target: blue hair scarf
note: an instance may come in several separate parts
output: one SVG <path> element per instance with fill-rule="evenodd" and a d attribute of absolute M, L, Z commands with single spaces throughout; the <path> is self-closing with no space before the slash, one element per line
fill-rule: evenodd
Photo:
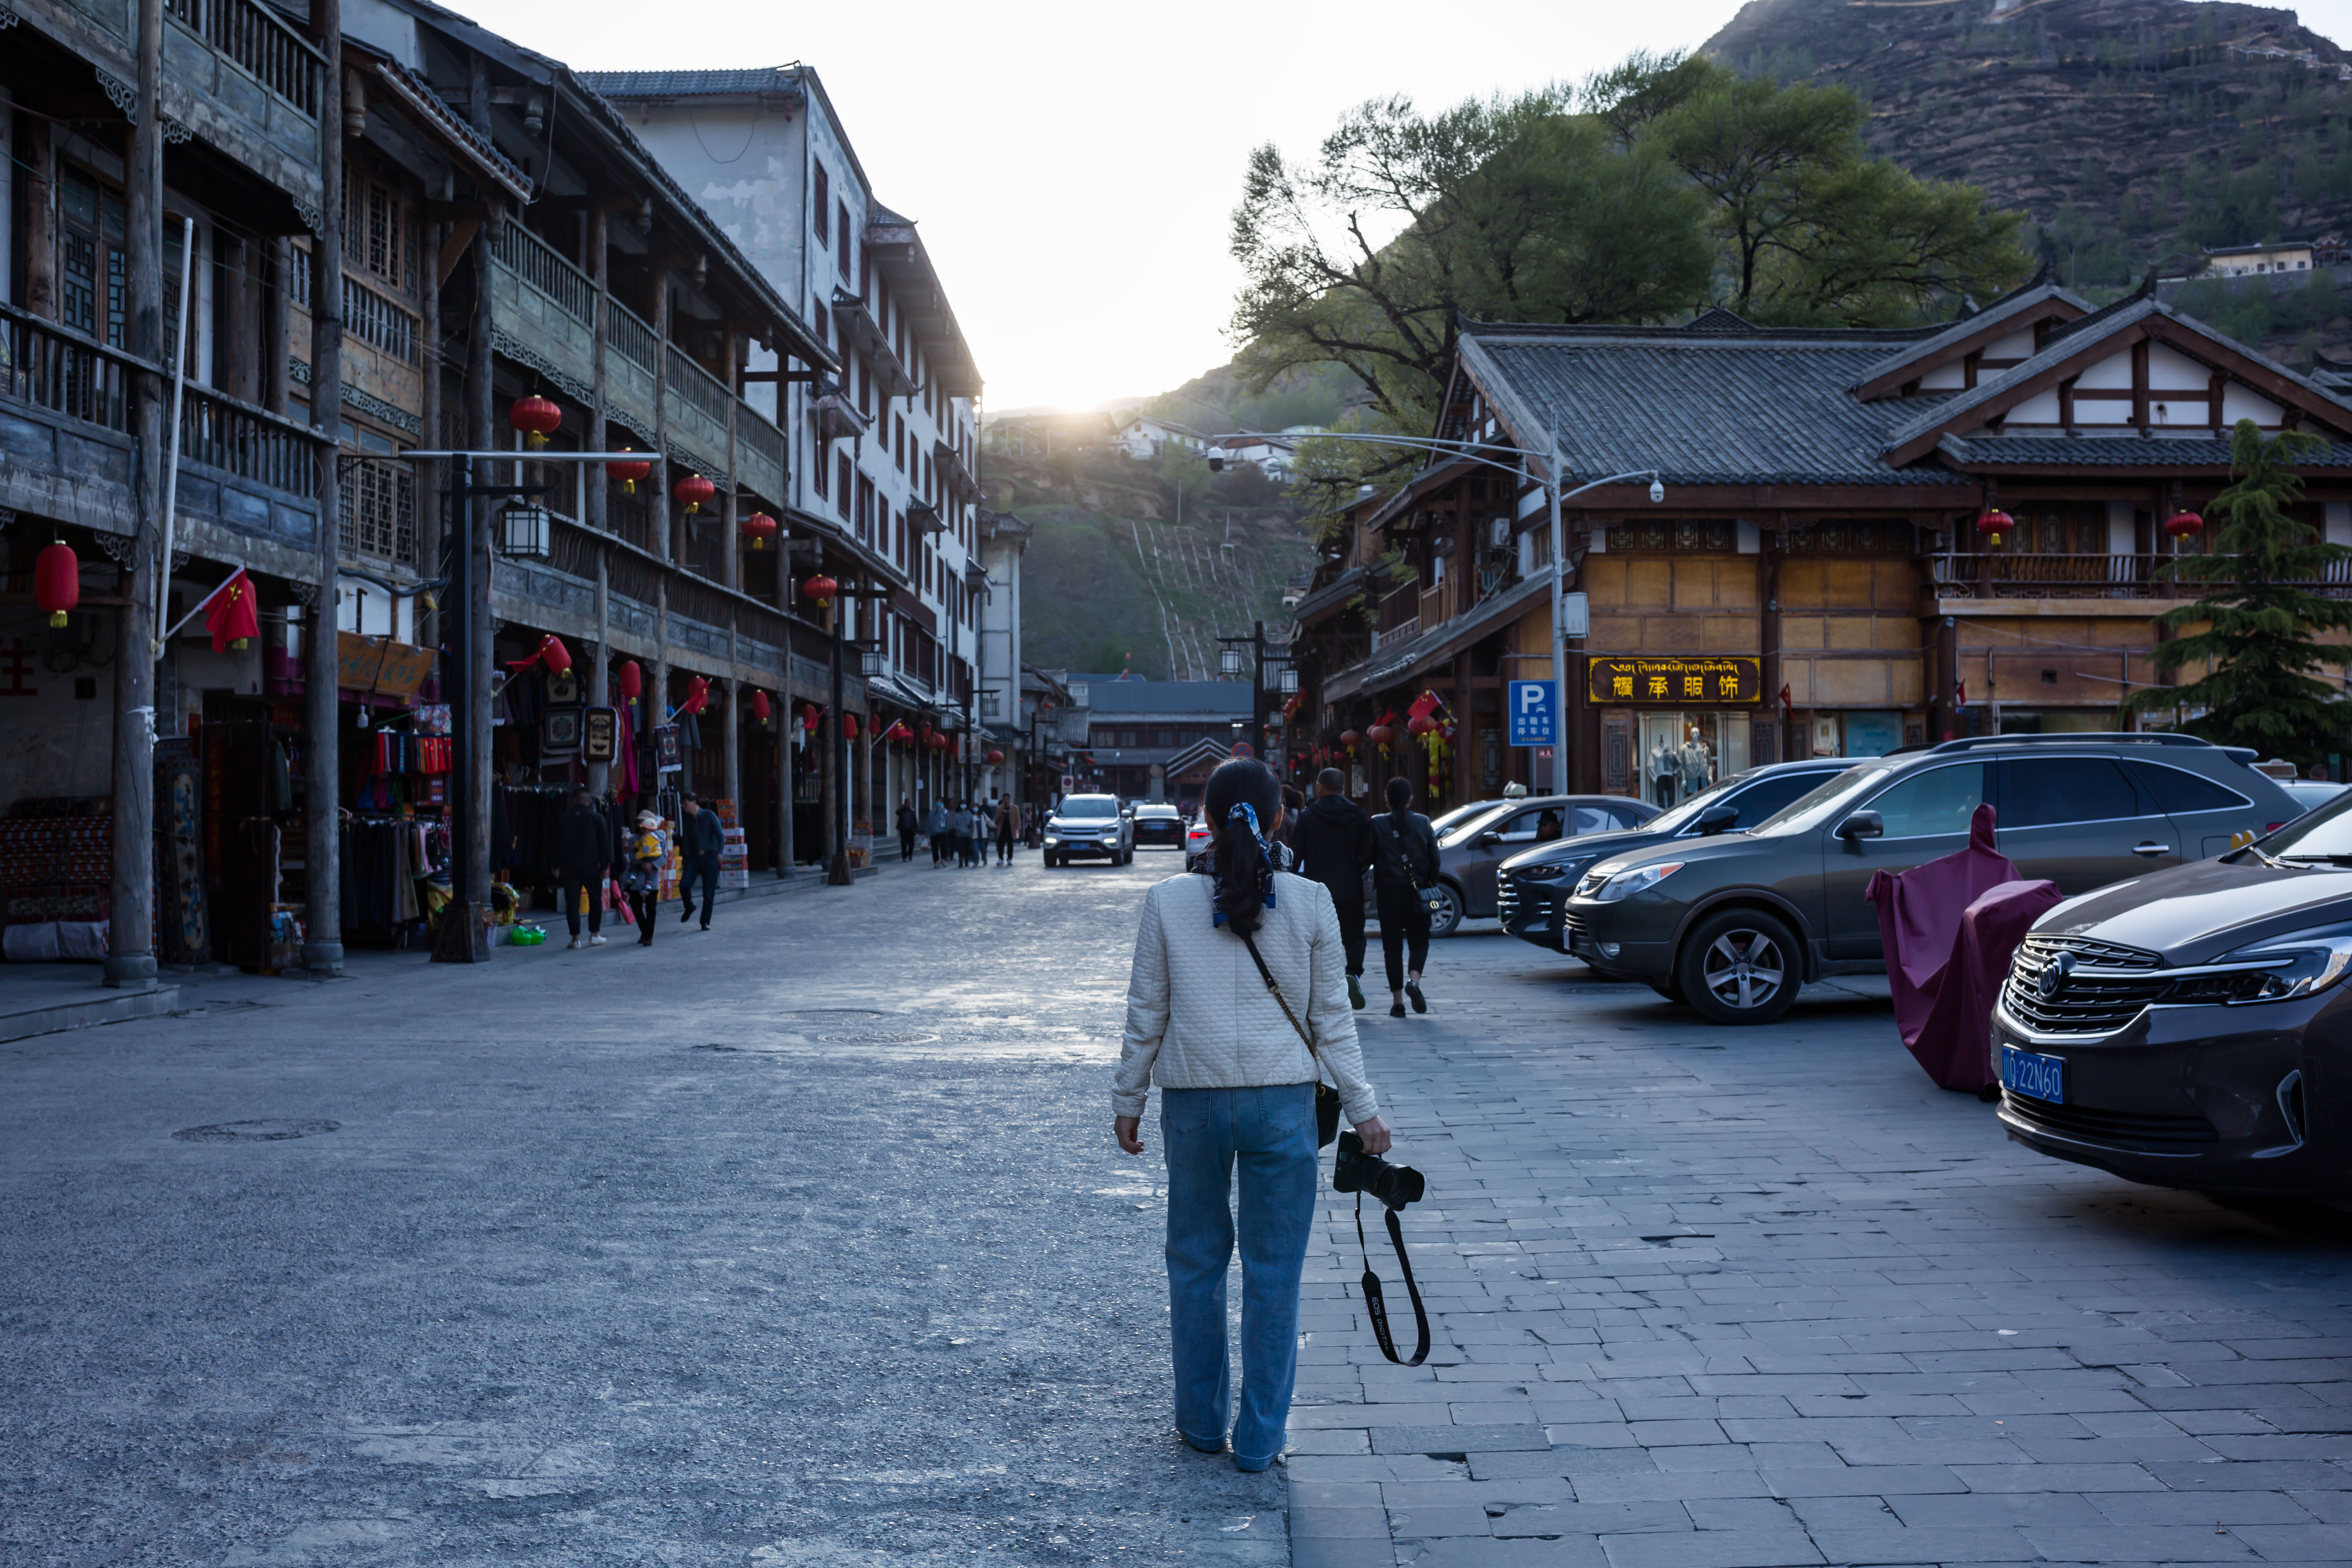
<path fill-rule="evenodd" d="M 1235 805 L 1227 815 L 1227 822 L 1245 820 L 1261 855 L 1259 886 L 1260 900 L 1265 909 L 1276 908 L 1275 872 L 1277 868 L 1277 853 L 1265 837 L 1257 816 L 1252 805 L 1243 802 Z M 1216 906 L 1225 889 L 1224 873 L 1221 867 L 1213 868 L 1213 929 L 1227 922 L 1228 915 Z"/>

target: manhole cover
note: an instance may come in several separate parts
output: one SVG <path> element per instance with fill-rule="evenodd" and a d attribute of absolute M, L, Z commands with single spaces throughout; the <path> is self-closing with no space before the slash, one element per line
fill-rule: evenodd
<path fill-rule="evenodd" d="M 824 1033 L 814 1037 L 821 1042 L 836 1044 L 906 1046 L 933 1043 L 940 1037 L 931 1032 L 875 1030 Z"/>
<path fill-rule="evenodd" d="M 325 1120 L 260 1119 L 180 1130 L 172 1135 L 175 1140 L 202 1142 L 289 1140 L 337 1131 L 340 1123 Z"/>

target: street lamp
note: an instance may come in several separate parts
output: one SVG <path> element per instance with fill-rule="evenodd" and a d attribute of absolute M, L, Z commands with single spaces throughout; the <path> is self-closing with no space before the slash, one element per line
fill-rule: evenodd
<path fill-rule="evenodd" d="M 1278 672 L 1277 680 L 1278 689 L 1286 696 L 1295 695 L 1299 688 L 1299 676 L 1295 665 L 1286 663 Z"/>
<path fill-rule="evenodd" d="M 1228 645 L 1222 649 L 1220 657 L 1220 672 L 1225 678 L 1230 679 L 1239 675 L 1243 666 L 1242 654 L 1237 647 Z"/>
<path fill-rule="evenodd" d="M 1648 497 L 1653 504 L 1663 503 L 1665 494 L 1662 473 L 1657 469 L 1631 470 L 1598 479 L 1563 493 L 1562 459 L 1555 433 L 1546 452 L 1548 477 L 1540 481 L 1548 493 L 1549 517 L 1551 649 L 1555 734 L 1555 790 L 1564 785 L 1566 709 L 1566 675 L 1563 617 L 1564 574 L 1567 563 L 1562 544 L 1562 502 L 1588 491 L 1645 477 L 1649 478 Z M 1408 447 L 1461 458 L 1522 478 L 1531 478 L 1523 464 L 1533 452 L 1494 443 L 1325 432 L 1309 438 Z M 1210 437 L 1215 443 L 1264 437 L 1265 433 L 1240 432 Z M 1509 453 L 1522 461 L 1509 464 L 1483 455 L 1487 452 Z M 1222 467 L 1220 459 L 1211 458 L 1213 471 Z"/>

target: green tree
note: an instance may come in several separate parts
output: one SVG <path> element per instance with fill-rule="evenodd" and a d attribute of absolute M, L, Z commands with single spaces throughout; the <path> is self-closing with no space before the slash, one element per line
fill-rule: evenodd
<path fill-rule="evenodd" d="M 2352 601 L 2324 597 L 2306 587 L 2352 555 L 2352 547 L 2326 542 L 2313 526 L 2288 515 L 2304 486 L 2290 464 L 2298 455 L 2325 446 L 2309 433 L 2286 431 L 2266 440 L 2252 420 L 2241 420 L 2231 434 L 2231 485 L 2216 498 L 2210 510 L 2217 523 L 2209 552 L 2174 558 L 2164 574 L 2204 585 L 2204 596 L 2165 612 L 2158 621 L 2169 628 L 2202 627 L 2158 645 L 2152 662 L 2160 672 L 2209 664 L 2209 673 L 2184 685 L 2133 691 L 2123 705 L 2126 711 L 2158 713 L 2184 707 L 2205 710 L 2184 728 L 2221 744 L 2242 745 L 2306 764 L 2342 748 L 2348 710 L 2334 686 L 2313 672 L 2346 661 L 2346 647 L 2319 642 L 2317 633 L 2352 629 Z"/>
<path fill-rule="evenodd" d="M 1728 308 L 1751 320 L 1794 324 L 1888 325 L 1918 319 L 1950 295 L 1999 293 L 2029 269 L 2016 214 L 1986 211 L 1982 193 L 1971 186 L 1924 180 L 1865 153 L 1862 140 L 1868 110 L 1849 89 L 1758 79 L 1717 79 L 1687 93 L 1641 130 L 1635 144 L 1654 146 L 1706 195 Z"/>
<path fill-rule="evenodd" d="M 1174 521 L 1181 522 L 1187 510 L 1195 510 L 1207 500 L 1212 471 L 1203 454 L 1172 438 L 1164 445 L 1159 459 L 1159 477 L 1169 490 L 1175 508 Z"/>
<path fill-rule="evenodd" d="M 1297 366 L 1343 364 L 1380 411 L 1407 425 L 1423 424 L 1465 316 L 1563 322 L 1659 320 L 1689 309 L 1703 294 L 1710 265 L 1695 194 L 1652 153 L 1614 144 L 1600 121 L 1569 113 L 1570 92 L 1555 87 L 1510 100 L 1472 100 L 1426 118 L 1403 96 L 1364 103 L 1345 116 L 1311 161 L 1294 163 L 1271 144 L 1254 152 L 1232 226 L 1232 249 L 1246 274 L 1232 323 L 1254 391 Z"/>

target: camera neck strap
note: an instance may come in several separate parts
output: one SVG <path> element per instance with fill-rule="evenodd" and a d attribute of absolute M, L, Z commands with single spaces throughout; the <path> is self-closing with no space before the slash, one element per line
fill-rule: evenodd
<path fill-rule="evenodd" d="M 1399 1357 L 1391 1329 L 1381 1281 L 1370 1265 L 1361 1216 L 1361 1193 L 1357 1193 L 1356 1226 L 1365 1268 L 1360 1283 L 1378 1345 L 1390 1363 L 1416 1367 L 1423 1363 L 1431 1346 L 1431 1325 L 1412 1272 L 1396 1209 L 1384 1207 L 1387 1229 L 1401 1268 L 1416 1321 L 1418 1342 L 1411 1360 Z"/>

